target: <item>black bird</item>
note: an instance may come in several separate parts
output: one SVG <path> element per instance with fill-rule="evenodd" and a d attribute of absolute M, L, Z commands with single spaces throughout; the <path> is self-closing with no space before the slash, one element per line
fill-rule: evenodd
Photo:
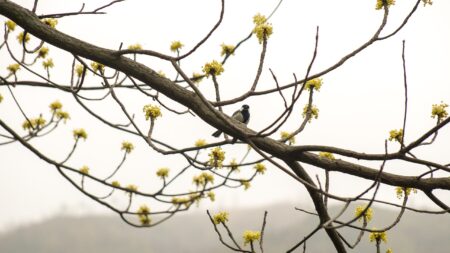
<path fill-rule="evenodd" d="M 231 117 L 236 120 L 247 125 L 249 121 L 250 117 L 249 108 L 249 106 L 245 104 L 241 107 L 241 109 L 233 113 L 233 114 Z M 218 130 L 211 135 L 218 138 L 222 133 L 222 130 Z"/>

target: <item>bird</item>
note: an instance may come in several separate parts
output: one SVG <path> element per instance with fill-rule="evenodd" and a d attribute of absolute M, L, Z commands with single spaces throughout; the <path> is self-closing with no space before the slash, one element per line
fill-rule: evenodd
<path fill-rule="evenodd" d="M 244 104 L 241 108 L 241 109 L 233 113 L 231 117 L 236 120 L 247 125 L 250 119 L 249 106 L 246 104 Z M 211 135 L 218 138 L 222 133 L 222 130 L 218 130 Z"/>

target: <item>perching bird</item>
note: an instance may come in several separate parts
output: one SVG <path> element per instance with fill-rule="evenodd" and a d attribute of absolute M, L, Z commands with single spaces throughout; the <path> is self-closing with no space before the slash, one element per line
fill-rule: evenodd
<path fill-rule="evenodd" d="M 241 109 L 233 113 L 232 118 L 247 125 L 249 121 L 250 117 L 249 108 L 249 106 L 245 104 L 241 107 Z M 218 138 L 222 133 L 222 130 L 218 130 L 211 135 Z"/>

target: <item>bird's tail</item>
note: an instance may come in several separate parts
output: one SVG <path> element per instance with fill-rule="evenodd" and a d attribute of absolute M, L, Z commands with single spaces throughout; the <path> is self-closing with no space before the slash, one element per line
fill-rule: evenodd
<path fill-rule="evenodd" d="M 216 138 L 220 136 L 222 133 L 222 131 L 218 130 L 211 135 L 215 137 L 216 137 Z"/>

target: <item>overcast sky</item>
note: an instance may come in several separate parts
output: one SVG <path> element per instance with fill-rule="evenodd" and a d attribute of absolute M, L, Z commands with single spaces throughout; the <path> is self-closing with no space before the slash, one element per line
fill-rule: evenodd
<path fill-rule="evenodd" d="M 436 0 L 432 6 L 420 7 L 403 30 L 389 40 L 378 42 L 344 64 L 341 68 L 323 76 L 324 85 L 314 99 L 320 111 L 319 120 L 314 120 L 297 139 L 298 144 L 332 145 L 364 152 L 383 152 L 384 142 L 390 130 L 401 128 L 403 119 L 403 77 L 401 56 L 402 40 L 406 40 L 406 53 L 408 77 L 409 107 L 406 141 L 412 141 L 433 126 L 434 120 L 430 118 L 431 105 L 442 101 L 450 103 L 450 14 L 450 1 Z M 274 27 L 274 33 L 269 41 L 265 69 L 258 89 L 274 88 L 274 83 L 267 68 L 273 69 L 281 83 L 293 82 L 292 73 L 302 78 L 313 53 L 316 26 L 320 27 L 318 56 L 311 72 L 316 73 L 326 68 L 369 39 L 376 30 L 382 18 L 382 11 L 375 11 L 375 0 L 350 0 L 346 1 L 324 0 L 308 1 L 284 0 L 270 21 Z M 144 48 L 170 54 L 169 46 L 172 41 L 179 40 L 189 49 L 206 34 L 218 19 L 220 1 L 203 0 L 185 1 L 181 0 L 149 1 L 129 0 L 107 9 L 108 15 L 68 17 L 59 20 L 57 30 L 102 47 L 117 49 L 122 41 L 126 46 L 139 42 Z M 71 96 L 48 90 L 16 88 L 15 93 L 26 111 L 32 115 L 48 112 L 48 104 L 58 98 L 71 114 L 72 120 L 48 139 L 31 142 L 52 157 L 64 157 L 72 145 L 70 133 L 73 128 L 85 127 L 90 137 L 81 146 L 71 164 L 76 167 L 88 164 L 99 175 L 105 175 L 121 160 L 120 143 L 125 139 L 133 140 L 137 148 L 130 157 L 119 180 L 124 183 L 149 184 L 142 176 L 162 166 L 179 167 L 182 160 L 163 157 L 149 150 L 141 140 L 106 129 L 80 109 Z M 40 160 L 20 145 L 0 146 L 0 229 L 37 220 L 58 213 L 109 213 L 105 209 L 84 196 L 63 179 L 54 168 Z M 224 21 L 219 29 L 202 48 L 182 64 L 187 73 L 199 72 L 205 62 L 220 58 L 220 43 L 233 44 L 246 37 L 252 28 L 252 17 L 257 13 L 270 14 L 279 0 L 228 0 L 226 4 Z M 215 209 L 260 205 L 284 201 L 310 208 L 309 198 L 303 187 L 270 165 L 268 173 L 256 179 L 249 190 L 237 189 L 217 192 L 218 199 L 213 205 L 202 204 L 200 210 L 207 207 Z M 260 49 L 256 38 L 251 38 L 227 63 L 224 73 L 219 79 L 224 100 L 245 92 L 251 84 L 257 65 Z M 196 118 L 166 116 L 159 120 L 155 134 L 172 145 L 181 148 L 192 144 L 198 137 L 214 142 L 210 136 L 214 129 Z M 261 129 L 283 108 L 280 96 L 248 98 L 252 116 L 249 127 L 256 130 Z M 449 145 L 450 133 L 448 129 L 441 132 L 435 146 L 421 149 L 419 154 L 424 158 L 443 163 L 450 162 Z M 353 179 L 341 174 L 334 174 L 331 189 L 336 194 L 354 194 L 368 185 L 367 181 Z M 6 98 L 0 106 L 0 117 L 19 131 L 23 119 L 9 96 L 5 87 L 0 87 L 0 93 Z M 67 82 L 71 61 L 70 55 L 51 47 L 50 54 L 56 65 L 51 76 L 61 83 Z M 82 1 L 40 0 L 37 14 L 74 11 L 80 8 Z M 415 3 L 411 0 L 400 0 L 391 10 L 385 34 L 396 28 Z M 122 92 L 121 97 L 145 129 L 146 125 L 141 114 L 142 106 L 149 103 L 146 99 L 133 97 L 131 93 Z M 124 116 L 118 114 L 116 105 L 108 103 L 95 105 L 95 109 L 106 117 L 125 122 Z M 409 175 L 420 169 L 395 162 L 387 163 L 386 171 Z M 175 75 L 169 64 L 141 57 L 143 61 L 156 71 L 163 70 L 170 78 Z M 301 109 L 307 100 L 303 99 L 297 109 L 297 114 L 282 130 L 295 130 L 301 119 Z M 12 62 L 3 48 L 0 54 L 0 72 L 5 75 L 5 67 Z M 393 187 L 382 187 L 379 196 L 396 202 Z M 212 99 L 212 83 L 207 79 L 200 84 L 200 89 Z M 419 194 L 410 200 L 412 205 L 421 206 L 430 204 Z M 108 1 L 90 0 L 84 10 L 90 10 Z M 13 1 L 30 9 L 34 1 Z M 230 114 L 241 106 L 236 104 L 224 108 Z M 306 166 L 312 176 L 323 171 Z M 243 151 L 237 148 L 228 152 L 238 157 Z M 187 180 L 179 189 L 193 188 Z M 388 145 L 391 151 L 398 149 L 397 143 Z M 20 72 L 20 77 L 25 79 L 30 76 Z M 0 17 L 2 25 L 6 19 Z"/>

